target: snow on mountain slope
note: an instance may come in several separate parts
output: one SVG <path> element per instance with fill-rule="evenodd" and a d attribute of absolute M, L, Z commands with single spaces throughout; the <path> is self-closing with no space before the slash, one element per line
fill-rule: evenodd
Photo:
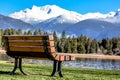
<path fill-rule="evenodd" d="M 24 22 L 20 20 L 11 18 L 6 16 L 0 15 L 0 29 L 12 28 L 17 29 L 21 29 L 25 30 L 32 29 L 34 27 L 32 25 Z"/>
<path fill-rule="evenodd" d="M 15 12 L 15 13 L 8 15 L 11 17 L 17 19 L 21 19 L 21 20 L 26 22 L 28 23 L 35 24 L 39 23 L 43 21 L 47 21 L 45 20 L 53 18 L 58 18 L 58 16 L 64 16 L 63 19 L 65 16 L 65 20 L 67 17 L 68 21 L 67 22 L 72 20 L 72 21 L 77 23 L 77 22 L 88 19 L 97 19 L 95 18 L 99 19 L 100 18 L 105 21 L 112 22 L 118 22 L 118 20 L 117 20 L 120 16 L 119 17 L 120 13 L 120 9 L 117 9 L 119 10 L 115 13 L 116 12 L 111 12 L 107 14 L 103 14 L 98 12 L 94 13 L 88 13 L 83 15 L 75 12 L 73 11 L 69 11 L 61 8 L 55 5 L 48 5 L 40 7 L 38 7 L 34 5 L 31 9 L 28 8 L 24 10 L 18 11 L 20 12 Z"/>
<path fill-rule="evenodd" d="M 60 16 L 52 18 L 49 19 L 33 26 L 35 26 L 35 28 L 39 28 L 43 30 L 52 31 L 56 31 L 60 33 L 67 27 L 76 23 L 73 18 L 72 20 L 71 17 L 69 20 L 69 17 L 65 17 L 64 15 L 60 15 Z M 76 18 L 76 20 L 77 20 L 77 19 Z"/>
<path fill-rule="evenodd" d="M 105 21 L 113 23 L 120 23 L 120 10 L 119 8 L 117 12 L 112 12 L 108 13 L 107 17 L 105 18 L 101 18 L 98 20 Z"/>
<path fill-rule="evenodd" d="M 85 19 L 98 18 L 105 18 L 109 15 L 108 14 L 104 14 L 97 12 L 95 13 L 88 13 L 83 15 L 84 19 L 85 21 Z"/>
<path fill-rule="evenodd" d="M 37 23 L 44 21 L 48 19 L 62 15 L 68 15 L 66 16 L 70 18 L 68 19 L 72 19 L 76 22 L 80 21 L 82 16 L 82 15 L 75 12 L 66 10 L 59 7 L 55 5 L 48 5 L 40 7 L 38 7 L 34 5 L 31 9 L 28 9 L 28 8 L 24 10 L 19 11 L 21 12 L 16 12 L 12 14 L 9 15 L 10 17 L 23 20 L 23 21 L 34 24 Z"/>
<path fill-rule="evenodd" d="M 60 33 L 64 30 L 65 30 L 68 35 L 76 35 L 78 36 L 82 34 L 87 36 L 90 37 L 98 39 L 109 37 L 107 38 L 116 37 L 120 36 L 120 10 L 119 8 L 117 12 L 110 12 L 107 14 L 103 14 L 98 12 L 94 13 L 88 13 L 83 15 L 75 12 L 66 10 L 59 7 L 55 5 L 47 5 L 40 7 L 34 6 L 30 9 L 28 8 L 19 12 L 15 12 L 15 13 L 9 15 L 10 17 L 23 20 L 24 21 L 33 25 L 35 29 L 37 29 L 39 28 L 46 31 L 52 31 L 50 32 L 56 31 Z"/>

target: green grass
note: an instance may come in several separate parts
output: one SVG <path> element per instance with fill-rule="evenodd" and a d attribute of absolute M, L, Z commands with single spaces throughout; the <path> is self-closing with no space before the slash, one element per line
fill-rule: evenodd
<path fill-rule="evenodd" d="M 50 66 L 46 66 L 35 64 L 25 64 L 24 62 L 23 67 L 24 71 L 32 75 L 25 76 L 27 75 L 23 75 L 18 69 L 14 75 L 8 75 L 9 72 L 13 69 L 14 65 L 13 63 L 8 63 L 4 61 L 0 61 L 0 80 L 120 80 L 120 71 L 118 70 L 105 70 L 89 69 L 73 68 L 63 67 L 63 76 L 65 77 L 61 78 L 59 77 L 57 73 L 55 77 L 50 77 L 50 75 L 52 71 L 52 67 Z"/>

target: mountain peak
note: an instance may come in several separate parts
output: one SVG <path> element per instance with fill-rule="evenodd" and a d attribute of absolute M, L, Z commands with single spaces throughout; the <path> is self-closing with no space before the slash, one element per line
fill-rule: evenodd
<path fill-rule="evenodd" d="M 120 9 L 118 9 L 114 16 L 120 16 Z"/>
<path fill-rule="evenodd" d="M 37 23 L 44 21 L 48 19 L 56 17 L 62 15 L 66 15 L 67 16 L 68 15 L 72 17 L 70 18 L 72 18 L 76 17 L 81 16 L 81 15 L 75 12 L 66 10 L 59 7 L 55 5 L 47 5 L 40 7 L 39 7 L 35 5 L 33 5 L 31 9 L 28 8 L 19 12 L 15 12 L 15 13 L 9 15 L 10 17 L 23 20 L 23 21 L 34 24 Z"/>
<path fill-rule="evenodd" d="M 49 20 L 53 18 L 58 18 L 58 20 L 56 20 L 61 22 L 61 20 L 67 22 L 71 22 L 75 23 L 80 21 L 83 20 L 88 19 L 95 18 L 99 19 L 97 18 L 102 18 L 106 19 L 107 17 L 107 21 L 114 22 L 117 20 L 115 19 L 119 17 L 116 16 L 120 16 L 120 10 L 119 8 L 117 12 L 112 12 L 108 14 L 104 14 L 97 12 L 93 13 L 89 13 L 82 15 L 78 13 L 73 11 L 69 11 L 62 8 L 56 5 L 47 5 L 39 7 L 40 6 L 33 5 L 31 9 L 28 8 L 24 10 L 18 11 L 20 12 L 15 12 L 15 13 L 8 15 L 13 18 L 19 19 L 28 23 L 34 24 L 39 23 L 45 21 L 49 19 Z M 112 16 L 113 18 L 115 17 L 114 21 L 112 20 Z M 111 20 L 108 20 L 109 19 Z"/>
<path fill-rule="evenodd" d="M 40 8 L 35 5 L 34 4 L 30 10 L 39 10 Z"/>
<path fill-rule="evenodd" d="M 55 5 L 47 5 L 40 7 L 39 7 L 35 5 L 33 5 L 31 11 L 33 10 L 34 11 L 42 11 L 46 13 L 46 14 L 50 14 L 53 10 L 55 13 L 55 10 L 61 10 L 59 11 L 63 10 L 63 9 Z"/>

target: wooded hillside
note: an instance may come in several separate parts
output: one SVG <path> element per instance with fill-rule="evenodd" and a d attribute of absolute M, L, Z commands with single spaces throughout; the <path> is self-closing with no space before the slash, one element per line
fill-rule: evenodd
<path fill-rule="evenodd" d="M 87 54 L 89 53 L 94 54 L 92 53 L 97 54 L 103 54 L 116 55 L 120 55 L 120 37 L 114 38 L 109 39 L 107 38 L 100 40 L 92 39 L 87 37 L 83 35 L 81 35 L 77 37 L 74 36 L 68 37 L 67 36 L 64 30 L 61 35 L 61 37 L 58 37 L 57 33 L 55 32 L 51 33 L 54 35 L 55 45 L 56 51 L 60 52 L 69 53 L 78 53 Z M 5 40 L 2 40 L 2 35 L 34 35 L 49 34 L 46 32 L 44 32 L 39 29 L 39 30 L 32 31 L 28 30 L 29 31 L 24 31 L 20 29 L 16 30 L 11 28 L 12 29 L 4 29 L 6 30 L 0 29 L 0 45 L 1 49 L 3 45 L 2 46 L 2 42 Z"/>

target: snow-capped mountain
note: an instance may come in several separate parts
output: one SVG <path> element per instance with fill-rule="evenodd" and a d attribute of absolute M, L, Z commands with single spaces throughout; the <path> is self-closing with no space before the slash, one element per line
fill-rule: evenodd
<path fill-rule="evenodd" d="M 6 16 L 0 15 L 0 29 L 12 28 L 17 29 L 24 29 L 25 30 L 32 29 L 34 27 L 32 25 L 24 22 L 20 20 L 11 18 Z"/>
<path fill-rule="evenodd" d="M 119 8 L 117 12 L 112 12 L 108 13 L 106 18 L 101 18 L 98 20 L 105 21 L 113 23 L 120 23 L 120 10 Z"/>
<path fill-rule="evenodd" d="M 37 23 L 44 21 L 51 18 L 57 17 L 61 15 L 67 15 L 67 18 L 72 19 L 73 22 L 77 22 L 81 20 L 82 15 L 75 12 L 66 10 L 59 7 L 55 5 L 47 5 L 42 7 L 38 7 L 34 5 L 31 9 L 28 8 L 24 10 L 19 11 L 21 12 L 16 12 L 12 14 L 9 15 L 10 17 L 23 20 L 23 21 L 34 24 Z"/>
<path fill-rule="evenodd" d="M 114 16 L 116 17 L 119 16 L 120 18 L 120 10 L 119 8 L 117 12 L 116 12 Z"/>
<path fill-rule="evenodd" d="M 41 28 L 39 29 L 43 29 L 41 30 L 53 31 L 51 32 L 56 31 L 60 33 L 64 30 L 66 31 L 68 35 L 76 35 L 78 36 L 82 34 L 87 36 L 90 37 L 98 39 L 109 37 L 109 38 L 113 37 L 120 36 L 120 10 L 119 8 L 117 12 L 110 12 L 107 14 L 103 14 L 98 12 L 94 13 L 88 13 L 83 15 L 76 12 L 66 10 L 59 7 L 55 5 L 48 5 L 40 7 L 34 6 L 30 9 L 28 8 L 19 12 L 15 12 L 15 13 L 9 15 L 10 17 L 24 21 L 33 25 L 35 29 Z"/>
<path fill-rule="evenodd" d="M 108 19 L 113 19 L 119 17 L 120 13 L 120 9 L 119 8 L 117 12 L 111 12 L 107 14 L 103 14 L 98 12 L 94 13 L 88 13 L 83 15 L 73 11 L 69 11 L 61 8 L 55 5 L 48 5 L 40 7 L 38 7 L 34 5 L 31 9 L 28 8 L 24 10 L 18 11 L 20 12 L 16 12 L 14 13 L 9 15 L 9 17 L 16 18 L 14 19 L 19 19 L 28 23 L 34 24 L 41 23 L 41 22 L 49 20 L 54 18 L 58 18 L 60 17 L 58 16 L 62 16 L 62 19 L 60 20 L 59 18 L 59 23 L 60 22 L 62 22 L 61 20 L 63 20 L 63 22 L 65 22 L 64 19 L 65 17 L 65 19 L 67 18 L 66 22 L 71 21 L 69 22 L 76 23 L 83 20 L 90 19 L 97 19 L 95 18 L 100 19 L 104 20 L 103 19 L 109 22 L 109 21 L 112 22 L 112 21 L 115 22 L 115 21 L 117 22 L 118 20 L 110 20 Z"/>
<path fill-rule="evenodd" d="M 35 26 L 35 28 L 39 28 L 43 30 L 52 31 L 56 31 L 60 33 L 65 29 L 67 29 L 65 28 L 71 25 L 75 24 L 77 19 L 72 19 L 68 16 L 64 15 L 62 15 L 52 18 L 49 19 L 33 26 Z"/>

